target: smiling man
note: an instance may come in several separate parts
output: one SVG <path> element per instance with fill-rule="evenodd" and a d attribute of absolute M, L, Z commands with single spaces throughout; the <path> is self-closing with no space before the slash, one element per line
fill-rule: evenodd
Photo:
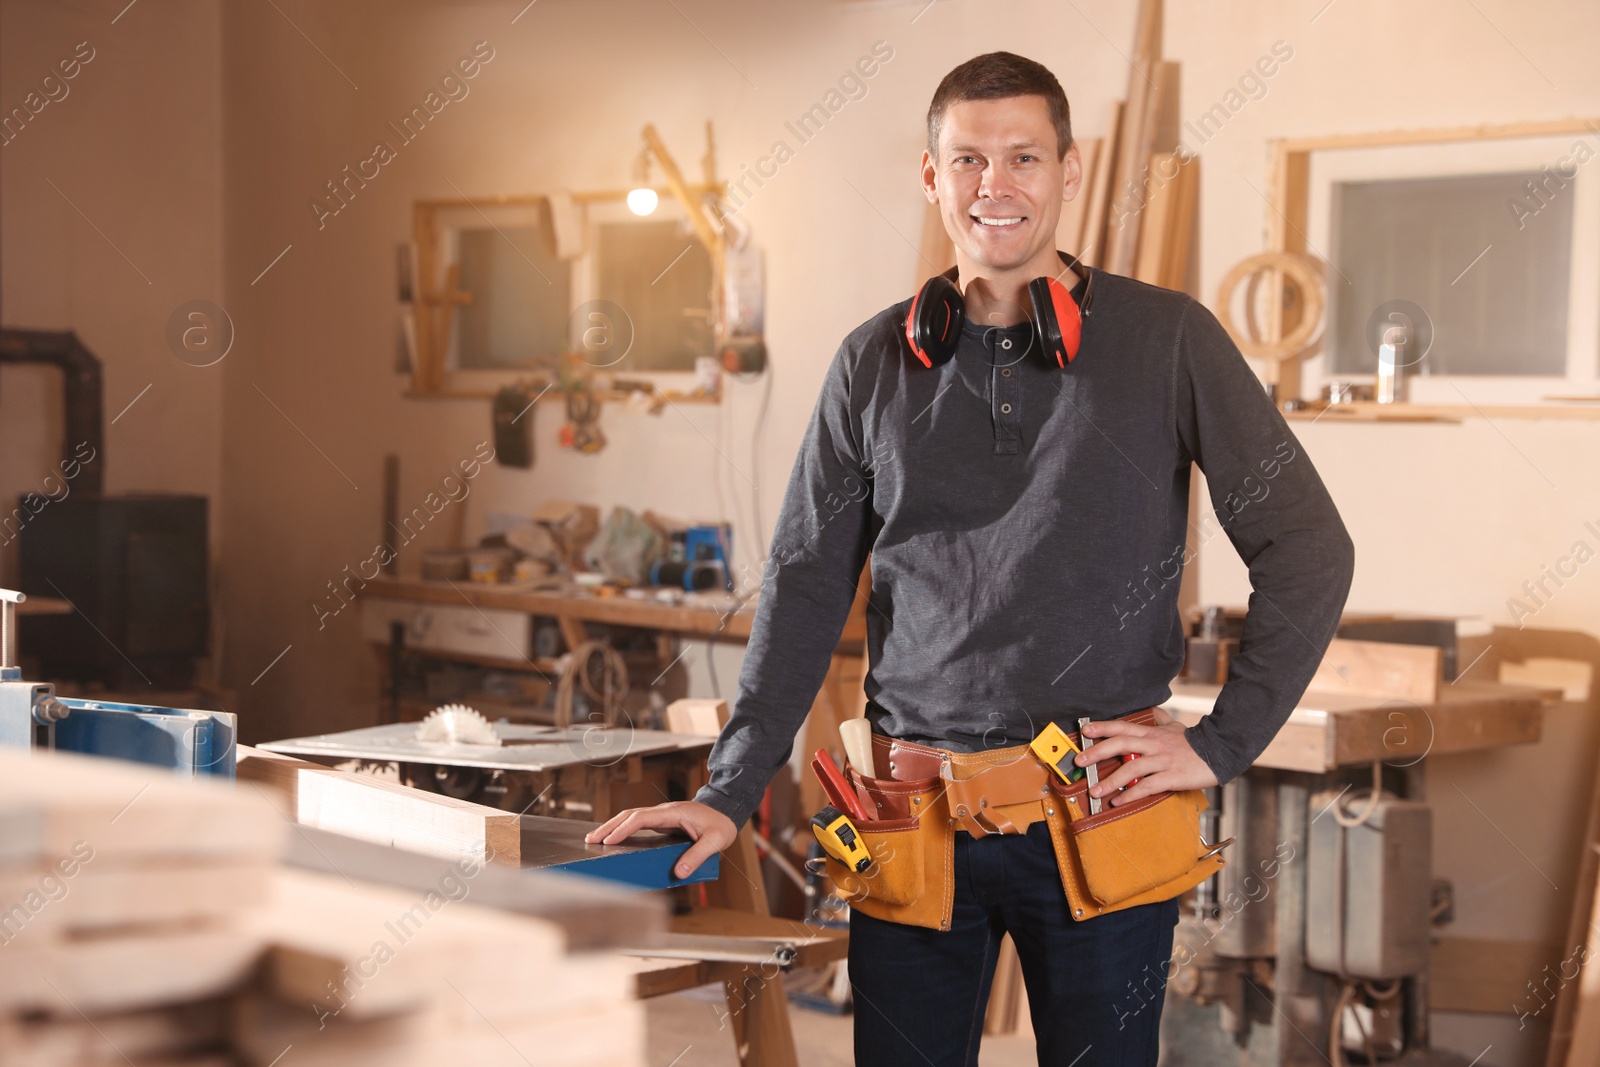
<path fill-rule="evenodd" d="M 641 827 L 681 827 L 697 840 L 681 860 L 681 875 L 730 843 L 781 768 L 825 675 L 867 555 L 872 554 L 866 692 L 875 741 L 880 804 L 922 804 L 946 816 L 862 827 L 880 862 L 851 906 L 849 970 L 855 996 L 858 1065 L 974 1065 L 1000 940 L 1009 933 L 1020 958 L 1042 1065 L 1155 1065 L 1162 989 L 1178 914 L 1178 879 L 1091 915 L 1067 902 L 1069 874 L 1053 840 L 1063 805 L 1045 799 L 1050 773 L 1026 747 L 1050 723 L 1072 732 L 1084 717 L 1099 760 L 1133 754 L 1090 791 L 1111 807 L 1223 783 L 1245 771 L 1287 718 L 1331 640 L 1353 575 L 1353 546 L 1320 479 L 1225 331 L 1194 299 L 1081 265 L 1055 249 L 1056 220 L 1083 180 L 1065 93 L 1046 67 L 1007 52 L 970 59 L 944 77 L 929 108 L 920 183 L 955 245 L 957 267 L 853 330 L 832 360 L 786 491 L 732 716 L 710 756 L 711 782 L 691 801 L 623 812 L 589 837 L 616 844 Z M 1223 528 L 1249 569 L 1253 591 L 1238 653 L 1212 713 L 1188 730 L 1160 710 L 1185 652 L 1176 594 L 1187 545 L 1190 476 L 1199 464 Z M 974 815 L 949 801 L 961 781 L 1003 771 L 1028 799 Z"/>

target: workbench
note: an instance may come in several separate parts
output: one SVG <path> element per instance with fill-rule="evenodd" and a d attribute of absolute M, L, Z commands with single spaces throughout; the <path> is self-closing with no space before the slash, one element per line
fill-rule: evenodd
<path fill-rule="evenodd" d="M 1461 680 L 1438 686 L 1435 699 L 1424 702 L 1393 696 L 1307 691 L 1276 737 L 1246 773 L 1223 787 L 1221 837 L 1239 837 L 1220 878 L 1224 891 L 1252 873 L 1257 860 L 1287 846 L 1295 857 L 1277 868 L 1274 907 L 1245 906 L 1210 940 L 1209 947 L 1220 957 L 1243 959 L 1271 958 L 1274 964 L 1269 984 L 1244 974 L 1244 1001 L 1257 996 L 1271 1004 L 1274 1049 L 1270 1061 L 1282 1067 L 1309 1067 L 1330 1062 L 1328 1040 L 1339 984 L 1336 978 L 1306 966 L 1307 854 L 1311 823 L 1327 814 L 1310 810 L 1316 792 L 1369 785 L 1375 762 L 1400 779 L 1402 796 L 1425 801 L 1428 755 L 1488 749 L 1539 740 L 1544 706 L 1560 698 L 1560 690 Z M 1212 711 L 1220 686 L 1175 683 L 1164 709 L 1190 727 Z M 1428 1048 L 1428 975 L 1407 978 L 1405 1027 L 1408 1048 Z M 1223 1028 L 1248 1030 L 1251 1023 L 1238 998 L 1224 998 Z"/>
<path fill-rule="evenodd" d="M 575 588 L 560 593 L 532 584 L 494 584 L 411 578 L 379 578 L 368 583 L 361 596 L 362 628 L 394 686 L 401 655 L 416 654 L 512 672 L 536 673 L 552 685 L 560 669 L 559 653 L 573 651 L 592 637 L 591 626 L 623 628 L 654 633 L 654 654 L 648 663 L 629 663 L 634 687 L 654 687 L 683 656 L 682 642 L 695 639 L 734 644 L 747 643 L 755 613 L 755 598 L 741 599 L 722 592 L 683 594 L 675 604 L 658 598 L 663 590 L 645 589 L 601 595 Z M 836 673 L 849 672 L 865 646 L 865 597 L 859 595 L 841 634 L 825 691 L 834 687 Z M 540 655 L 539 620 L 553 620 L 562 640 L 555 654 Z M 392 718 L 416 717 L 432 707 L 400 707 L 396 704 Z M 490 705 L 479 708 L 492 718 L 507 711 Z M 394 645 L 396 625 L 401 624 L 403 649 Z M 668 691 L 667 702 L 687 693 Z"/>

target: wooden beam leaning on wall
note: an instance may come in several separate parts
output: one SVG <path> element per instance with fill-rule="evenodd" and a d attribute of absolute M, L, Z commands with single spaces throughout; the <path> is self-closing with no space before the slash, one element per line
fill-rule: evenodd
<path fill-rule="evenodd" d="M 521 821 L 517 814 L 415 789 L 379 778 L 337 770 L 240 745 L 237 757 L 237 776 L 240 782 L 266 786 L 284 798 L 283 815 L 290 821 L 371 842 L 435 856 L 454 857 L 471 854 L 498 865 L 520 867 Z"/>
<path fill-rule="evenodd" d="M 1137 249 L 1143 169 L 1153 153 L 1173 146 L 1159 141 L 1164 117 L 1175 113 L 1175 106 L 1164 106 L 1164 97 L 1177 94 L 1176 64 L 1170 74 L 1162 71 L 1163 3 L 1159 0 L 1141 0 L 1136 24 L 1127 95 L 1116 149 L 1104 251 L 1096 261 L 1109 272 L 1127 275 L 1133 272 Z"/>

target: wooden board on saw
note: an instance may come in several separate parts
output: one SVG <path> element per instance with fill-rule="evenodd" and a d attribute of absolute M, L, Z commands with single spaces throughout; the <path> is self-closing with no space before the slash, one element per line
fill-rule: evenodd
<path fill-rule="evenodd" d="M 288 798 L 288 814 L 295 822 L 360 839 L 424 854 L 446 857 L 479 856 L 506 867 L 521 865 L 521 821 L 518 814 L 416 789 L 372 776 L 345 772 L 285 756 L 239 745 L 237 763 L 238 779 L 275 788 Z"/>

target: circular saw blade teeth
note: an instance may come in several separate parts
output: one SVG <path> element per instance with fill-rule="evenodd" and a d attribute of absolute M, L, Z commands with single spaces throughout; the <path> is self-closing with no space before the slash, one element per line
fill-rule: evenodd
<path fill-rule="evenodd" d="M 498 746 L 502 744 L 501 738 L 485 717 L 475 709 L 461 704 L 447 704 L 436 709 L 423 719 L 419 726 L 416 737 L 419 741 Z"/>

